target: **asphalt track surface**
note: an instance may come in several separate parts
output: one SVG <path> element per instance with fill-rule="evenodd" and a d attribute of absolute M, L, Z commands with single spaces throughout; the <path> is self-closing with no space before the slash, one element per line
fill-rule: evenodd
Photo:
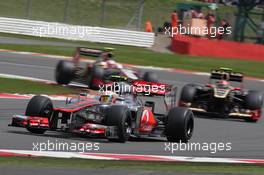
<path fill-rule="evenodd" d="M 76 143 L 80 142 L 87 143 L 99 143 L 100 150 L 92 152 L 115 153 L 140 154 L 186 156 L 219 157 L 246 158 L 264 158 L 264 123 L 262 118 L 258 123 L 248 123 L 238 120 L 215 119 L 195 118 L 195 128 L 193 138 L 191 139 L 191 143 L 197 143 L 201 144 L 206 143 L 231 143 L 232 150 L 228 151 L 217 151 L 214 154 L 214 146 L 212 145 L 211 151 L 175 151 L 173 154 L 171 151 L 165 150 L 165 138 L 157 138 L 147 139 L 143 138 L 139 139 L 133 139 L 124 144 L 116 143 L 111 143 L 104 139 L 81 138 L 72 135 L 53 132 L 48 132 L 43 135 L 35 135 L 28 132 L 22 128 L 14 128 L 8 127 L 13 114 L 23 114 L 28 100 L 12 100 L 0 99 L 0 149 L 16 149 L 33 150 L 33 143 L 44 143 L 51 142 L 56 143 L 61 142 Z M 50 80 L 54 80 L 54 68 L 59 59 L 53 58 L 49 58 L 7 53 L 0 53 L 0 73 L 5 73 L 44 79 Z M 180 73 L 176 73 L 161 71 L 156 71 L 162 81 L 168 82 L 176 85 L 180 88 L 187 83 L 205 83 L 208 81 L 208 77 L 204 76 Z M 245 83 L 245 88 L 250 89 L 261 90 L 262 92 L 264 86 L 263 82 L 246 80 Z"/>

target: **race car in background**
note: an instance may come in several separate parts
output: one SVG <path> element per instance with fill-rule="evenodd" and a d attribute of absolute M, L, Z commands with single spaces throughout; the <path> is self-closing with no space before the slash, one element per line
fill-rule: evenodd
<path fill-rule="evenodd" d="M 59 61 L 56 67 L 55 74 L 55 78 L 58 84 L 68 84 L 72 81 L 75 81 L 83 83 L 87 85 L 92 89 L 99 89 L 99 87 L 106 84 L 110 85 L 114 82 L 109 81 L 109 77 L 112 75 L 116 75 L 125 76 L 129 78 L 135 80 L 140 79 L 151 82 L 158 82 L 158 77 L 155 73 L 151 72 L 145 72 L 141 77 L 138 71 L 125 68 L 120 64 L 115 62 L 113 59 L 113 55 L 109 49 L 102 49 L 102 50 L 86 48 L 82 47 L 77 47 L 76 51 L 72 61 L 63 60 Z M 89 63 L 81 67 L 80 61 L 80 57 L 83 56 L 90 56 L 97 57 L 97 59 L 94 63 Z"/>
<path fill-rule="evenodd" d="M 54 107 L 52 102 L 49 98 L 42 96 L 34 96 L 29 102 L 26 109 L 25 115 L 15 115 L 10 126 L 23 127 L 32 133 L 41 134 L 48 130 L 81 134 L 96 137 L 106 137 L 109 141 L 122 142 L 126 142 L 130 136 L 138 137 L 145 136 L 153 136 L 166 137 L 169 142 L 188 142 L 191 138 L 193 133 L 194 121 L 193 114 L 190 109 L 182 107 L 176 107 L 176 87 L 170 89 L 167 87 L 163 94 L 159 93 L 154 93 L 148 94 L 148 100 L 144 102 L 140 97 L 144 96 L 144 92 L 136 93 L 130 93 L 123 92 L 119 94 L 109 92 L 101 95 L 97 98 L 87 98 L 87 96 L 83 94 L 76 98 L 72 98 L 66 101 L 66 104 L 60 107 Z M 165 113 L 155 113 L 155 107 L 160 107 L 161 104 L 155 104 L 155 98 L 162 98 L 165 108 Z"/>
<path fill-rule="evenodd" d="M 257 122 L 261 116 L 261 110 L 263 103 L 263 96 L 262 92 L 250 90 L 248 91 L 243 88 L 243 74 L 237 72 L 233 72 L 232 69 L 224 68 L 220 68 L 211 71 L 211 74 L 209 84 L 203 86 L 195 84 L 188 84 L 183 87 L 180 98 L 179 103 L 180 106 L 189 107 L 194 113 L 202 115 L 217 116 L 227 118 L 239 118 L 249 122 Z M 230 84 L 238 83 L 241 86 L 234 86 Z"/>

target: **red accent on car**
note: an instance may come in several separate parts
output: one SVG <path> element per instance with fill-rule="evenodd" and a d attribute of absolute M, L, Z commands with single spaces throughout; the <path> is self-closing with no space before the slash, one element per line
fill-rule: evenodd
<path fill-rule="evenodd" d="M 206 87 L 213 88 L 215 85 L 210 84 L 206 84 Z"/>
<path fill-rule="evenodd" d="M 167 87 L 168 89 L 169 85 L 163 83 L 155 82 L 149 82 L 142 80 L 133 80 L 132 82 L 133 88 L 133 92 L 138 93 L 148 93 L 152 94 L 163 95 L 167 93 L 168 92 Z"/>
<path fill-rule="evenodd" d="M 221 80 L 216 83 L 218 84 L 228 85 L 231 84 L 227 81 L 225 80 Z"/>
<path fill-rule="evenodd" d="M 40 117 L 31 117 L 31 115 L 28 119 L 28 123 L 29 127 L 49 127 L 49 120 L 48 118 Z"/>
<path fill-rule="evenodd" d="M 87 123 L 83 125 L 82 125 L 80 129 L 79 130 L 79 131 L 84 132 L 86 132 L 92 134 L 104 134 L 106 130 L 106 127 L 102 125 L 91 123 Z"/>
<path fill-rule="evenodd" d="M 252 116 L 252 120 L 257 121 L 260 119 L 261 115 L 261 110 L 259 109 L 260 110 L 256 110 L 251 112 Z"/>
<path fill-rule="evenodd" d="M 242 89 L 240 87 L 236 87 L 232 90 L 235 91 L 240 91 Z"/>
<path fill-rule="evenodd" d="M 146 133 L 150 133 L 154 127 L 155 127 L 157 123 L 153 114 L 151 110 L 147 108 L 144 108 L 141 118 L 139 132 Z"/>

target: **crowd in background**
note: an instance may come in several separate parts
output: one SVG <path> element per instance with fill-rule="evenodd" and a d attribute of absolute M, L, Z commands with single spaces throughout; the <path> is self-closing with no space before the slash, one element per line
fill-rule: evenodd
<path fill-rule="evenodd" d="M 239 0 L 197 0 L 200 1 L 210 3 L 218 3 L 226 5 L 237 5 L 239 2 Z"/>

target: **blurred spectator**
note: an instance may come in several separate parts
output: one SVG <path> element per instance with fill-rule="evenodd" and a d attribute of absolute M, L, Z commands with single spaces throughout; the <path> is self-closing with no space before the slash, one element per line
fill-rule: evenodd
<path fill-rule="evenodd" d="M 159 33 L 166 32 L 167 32 L 167 30 L 171 29 L 171 22 L 165 21 L 162 28 L 160 27 L 158 30 Z"/>
<path fill-rule="evenodd" d="M 222 19 L 220 22 L 220 26 L 218 27 L 223 27 L 224 31 L 222 33 L 218 33 L 217 35 L 217 39 L 221 40 L 221 38 L 222 40 L 227 32 L 227 28 L 231 26 L 230 25 L 227 21 L 228 20 Z"/>
<path fill-rule="evenodd" d="M 174 11 L 171 15 L 171 25 L 172 29 L 176 29 L 178 25 L 178 16 L 176 11 Z"/>
<path fill-rule="evenodd" d="M 151 24 L 150 20 L 147 20 L 145 27 L 145 31 L 148 32 L 153 32 L 152 22 Z"/>
<path fill-rule="evenodd" d="M 192 11 L 192 18 L 200 18 L 200 19 L 204 18 L 204 14 L 202 13 L 201 8 L 197 8 L 193 10 Z"/>
<path fill-rule="evenodd" d="M 225 5 L 238 5 L 239 1 L 240 0 L 198 0 L 198 1 L 210 3 L 218 3 L 216 2 L 221 3 Z"/>
<path fill-rule="evenodd" d="M 211 35 L 211 28 L 214 24 L 216 20 L 215 17 L 214 13 L 212 12 L 214 11 L 209 11 L 208 15 L 206 17 L 207 22 L 208 36 L 210 39 Z"/>

